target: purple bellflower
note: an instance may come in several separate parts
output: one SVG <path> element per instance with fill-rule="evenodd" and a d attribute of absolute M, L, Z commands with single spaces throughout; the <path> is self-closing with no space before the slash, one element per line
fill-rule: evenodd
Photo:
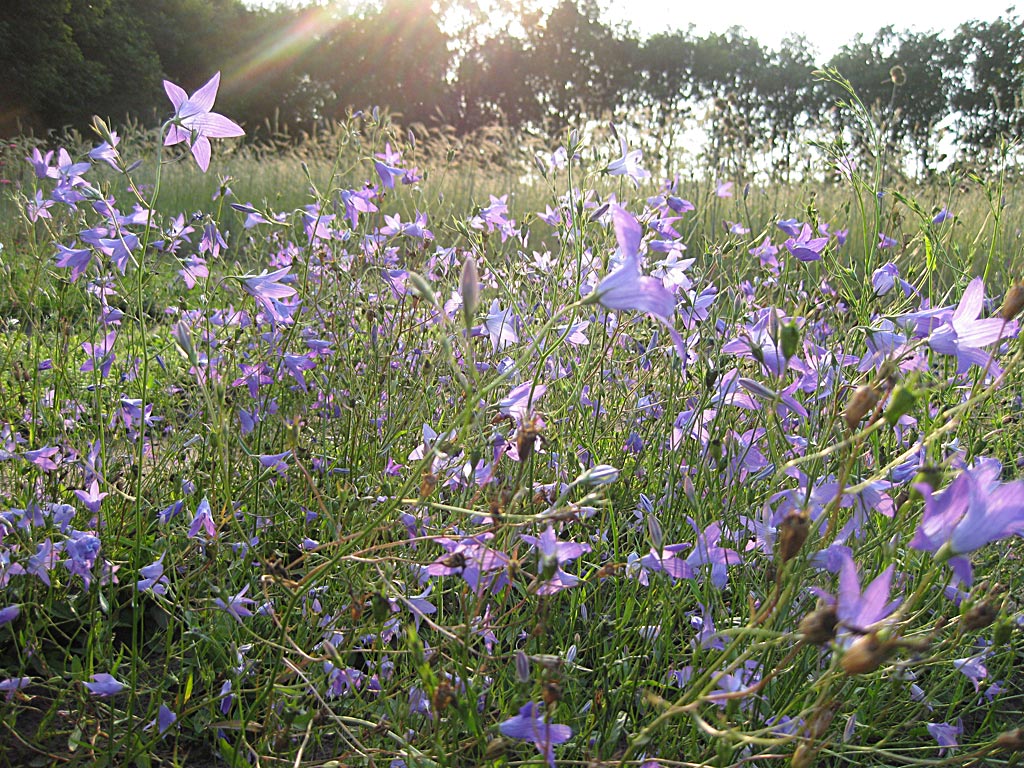
<path fill-rule="evenodd" d="M 675 308 L 675 298 L 662 281 L 654 277 L 642 275 L 640 268 L 639 248 L 642 237 L 642 231 L 638 220 L 620 206 L 612 205 L 611 211 L 615 233 L 623 259 L 621 266 L 606 276 L 598 285 L 594 293 L 597 301 L 607 308 L 620 311 L 629 310 L 645 312 L 666 327 L 681 358 L 685 361 L 687 357 L 685 343 L 672 324 Z"/>
<path fill-rule="evenodd" d="M 247 606 L 254 604 L 255 600 L 245 596 L 248 590 L 250 585 L 246 585 L 240 592 L 226 600 L 219 598 L 214 599 L 214 605 L 232 616 L 241 624 L 244 617 L 249 617 L 253 615 Z"/>
<path fill-rule="evenodd" d="M 553 746 L 564 742 L 572 737 L 572 729 L 566 725 L 549 723 L 538 710 L 537 704 L 531 701 L 522 706 L 517 715 L 499 724 L 499 730 L 505 736 L 510 738 L 531 741 L 543 756 L 550 768 L 555 768 Z"/>
<path fill-rule="evenodd" d="M 211 155 L 210 138 L 226 138 L 243 136 L 245 131 L 236 123 L 223 115 L 211 111 L 219 88 L 221 72 L 217 72 L 207 83 L 190 96 L 179 86 L 166 80 L 163 81 L 164 88 L 176 111 L 170 122 L 163 145 L 170 146 L 186 141 L 202 172 L 208 171 Z"/>
<path fill-rule="evenodd" d="M 948 319 L 932 331 L 928 338 L 928 344 L 936 352 L 957 357 L 958 373 L 965 373 L 973 363 L 983 367 L 990 364 L 991 355 L 981 348 L 1017 331 L 1016 321 L 1006 321 L 998 317 L 979 319 L 984 303 L 984 286 L 982 278 L 978 277 L 971 281 L 964 293 L 959 304 Z"/>
<path fill-rule="evenodd" d="M 537 549 L 539 554 L 540 585 L 537 591 L 538 595 L 549 595 L 579 584 L 579 578 L 562 570 L 562 565 L 575 559 L 584 553 L 591 551 L 590 545 L 558 540 L 553 528 L 549 525 L 539 537 L 523 534 L 521 539 Z"/>
<path fill-rule="evenodd" d="M 924 496 L 925 508 L 921 521 L 910 544 L 912 548 L 933 553 L 940 559 L 948 562 L 955 575 L 967 585 L 972 584 L 973 576 L 968 554 L 991 542 L 1016 534 L 1024 534 L 1024 481 L 998 483 L 1001 467 L 997 461 L 988 461 L 964 471 L 942 492 L 934 494 L 926 484 L 917 486 Z"/>
<path fill-rule="evenodd" d="M 641 150 L 629 150 L 626 139 L 623 135 L 620 139 L 620 144 L 622 155 L 608 164 L 605 170 L 609 175 L 627 175 L 636 188 L 640 181 L 650 177 L 650 172 L 641 166 L 642 156 Z"/>
<path fill-rule="evenodd" d="M 98 673 L 92 675 L 92 682 L 87 682 L 84 684 L 91 694 L 102 697 L 106 697 L 115 695 L 121 692 L 126 686 L 111 675 L 107 673 Z"/>

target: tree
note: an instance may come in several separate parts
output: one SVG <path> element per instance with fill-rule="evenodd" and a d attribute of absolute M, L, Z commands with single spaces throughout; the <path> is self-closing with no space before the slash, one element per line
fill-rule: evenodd
<path fill-rule="evenodd" d="M 1003 138 L 1021 135 L 1024 129 L 1024 25 L 1019 17 L 1013 15 L 990 22 L 975 21 L 961 26 L 952 42 L 952 47 L 966 64 L 966 70 L 959 79 L 951 101 L 959 116 L 958 123 L 960 144 L 972 155 L 987 155 L 999 150 Z"/>

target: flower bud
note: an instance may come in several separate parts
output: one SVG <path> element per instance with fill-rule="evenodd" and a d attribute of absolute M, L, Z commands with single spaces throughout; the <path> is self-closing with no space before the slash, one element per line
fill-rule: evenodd
<path fill-rule="evenodd" d="M 463 264 L 460 277 L 460 293 L 462 300 L 462 307 L 464 322 L 467 328 L 472 326 L 476 311 L 479 304 L 479 280 L 478 271 L 475 259 L 468 255 Z"/>
<path fill-rule="evenodd" d="M 799 328 L 795 322 L 791 321 L 782 326 L 780 330 L 780 346 L 783 357 L 787 360 L 793 357 L 796 353 L 800 344 L 800 332 Z"/>
<path fill-rule="evenodd" d="M 894 86 L 903 86 L 907 80 L 907 76 L 905 71 L 901 65 L 895 65 L 889 69 L 889 73 L 890 79 Z"/>
<path fill-rule="evenodd" d="M 885 410 L 884 417 L 887 423 L 891 426 L 895 426 L 900 418 L 910 412 L 916 407 L 917 401 L 916 395 L 913 390 L 899 383 L 893 390 L 888 405 Z"/>
<path fill-rule="evenodd" d="M 848 403 L 844 413 L 844 421 L 850 430 L 854 430 L 863 419 L 877 404 L 879 400 L 879 392 L 871 385 L 861 385 L 854 392 Z"/>
<path fill-rule="evenodd" d="M 530 669 L 530 659 L 521 649 L 516 652 L 515 659 L 515 667 L 517 680 L 521 683 L 525 683 L 529 682 L 531 678 Z"/>
<path fill-rule="evenodd" d="M 646 519 L 648 535 L 653 549 L 661 553 L 663 546 L 663 531 L 659 520 L 653 514 L 649 514 Z"/>

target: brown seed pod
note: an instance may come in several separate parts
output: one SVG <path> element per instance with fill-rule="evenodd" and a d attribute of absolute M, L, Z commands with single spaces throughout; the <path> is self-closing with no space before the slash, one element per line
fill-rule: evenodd
<path fill-rule="evenodd" d="M 995 742 L 998 748 L 1009 751 L 1020 751 L 1024 750 L 1024 728 L 1018 728 L 1000 733 L 997 737 Z"/>
<path fill-rule="evenodd" d="M 798 629 L 806 642 L 818 645 L 823 645 L 835 638 L 836 630 L 838 623 L 838 617 L 835 607 L 825 606 L 812 611 L 801 620 Z"/>
<path fill-rule="evenodd" d="M 807 510 L 795 510 L 789 512 L 779 524 L 778 547 L 778 557 L 782 563 L 786 563 L 797 555 L 807 538 L 810 527 L 809 514 Z"/>
<path fill-rule="evenodd" d="M 1001 307 L 997 316 L 1006 321 L 1010 321 L 1024 309 L 1024 283 L 1019 282 L 1013 285 L 1007 292 Z"/>
<path fill-rule="evenodd" d="M 877 404 L 880 398 L 878 391 L 871 385 L 861 385 L 854 392 L 850 399 L 844 412 L 844 420 L 849 430 L 854 430 L 863 419 Z"/>
<path fill-rule="evenodd" d="M 840 663 L 841 668 L 849 675 L 867 674 L 876 670 L 885 662 L 891 653 L 894 646 L 890 643 L 884 643 L 872 632 L 856 639 L 844 653 Z"/>
<path fill-rule="evenodd" d="M 973 631 L 985 628 L 991 625 L 999 615 L 998 609 L 989 598 L 973 605 L 961 616 L 960 621 L 965 630 L 969 631 Z"/>

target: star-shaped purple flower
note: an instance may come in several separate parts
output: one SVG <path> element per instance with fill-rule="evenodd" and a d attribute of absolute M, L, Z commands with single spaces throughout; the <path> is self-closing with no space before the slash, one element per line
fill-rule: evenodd
<path fill-rule="evenodd" d="M 164 142 L 166 147 L 186 141 L 201 170 L 207 172 L 211 156 L 210 138 L 223 138 L 243 136 L 245 131 L 236 123 L 223 115 L 211 111 L 219 88 L 221 72 L 217 72 L 208 82 L 190 96 L 179 85 L 163 80 L 165 90 L 175 109 L 175 114 L 171 119 Z"/>
<path fill-rule="evenodd" d="M 517 715 L 499 724 L 499 730 L 506 737 L 531 741 L 543 756 L 550 768 L 555 768 L 553 746 L 564 742 L 572 737 L 572 729 L 566 725 L 549 723 L 541 714 L 536 703 L 531 701 L 522 706 Z"/>

